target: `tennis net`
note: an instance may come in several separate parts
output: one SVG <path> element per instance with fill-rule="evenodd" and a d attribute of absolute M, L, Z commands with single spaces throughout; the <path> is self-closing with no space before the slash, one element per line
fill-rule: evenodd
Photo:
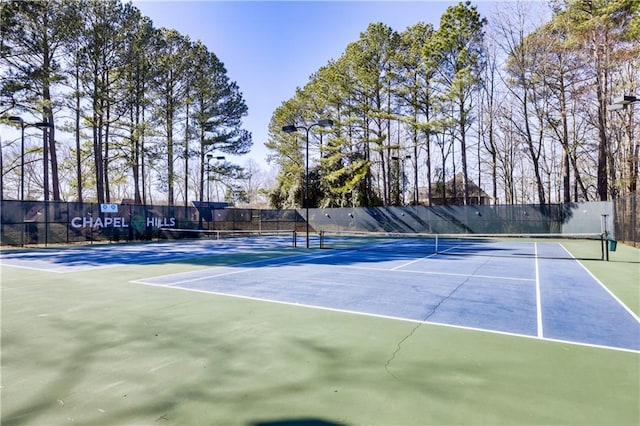
<path fill-rule="evenodd" d="M 462 256 L 466 255 L 489 256 L 509 256 L 524 257 L 608 260 L 608 252 L 607 241 L 601 233 L 560 234 L 451 234 L 372 232 L 351 231 L 320 231 L 320 248 L 381 252 L 416 253 L 426 255 L 439 255 Z"/>
<path fill-rule="evenodd" d="M 248 244 L 252 243 L 259 244 L 264 244 L 273 247 L 291 246 L 296 247 L 296 230 L 215 230 L 183 229 L 163 228 L 158 232 L 159 239 L 170 240 L 200 239 L 207 240 L 220 240 L 226 242 L 240 242 L 244 244 Z"/>

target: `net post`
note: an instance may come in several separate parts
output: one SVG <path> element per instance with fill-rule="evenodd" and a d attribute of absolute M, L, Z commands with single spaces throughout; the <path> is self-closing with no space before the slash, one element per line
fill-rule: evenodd
<path fill-rule="evenodd" d="M 319 245 L 320 249 L 323 249 L 324 247 L 324 230 L 320 230 L 319 233 Z"/>
<path fill-rule="evenodd" d="M 438 254 L 439 252 L 439 240 L 437 232 L 435 235 L 435 254 Z"/>
<path fill-rule="evenodd" d="M 293 247 L 296 248 L 297 246 L 297 232 L 294 228 L 292 232 L 293 236 Z"/>
<path fill-rule="evenodd" d="M 609 214 L 601 214 L 601 233 L 604 246 L 603 255 L 603 260 L 609 261 L 609 248 L 608 243 L 609 237 L 608 218 Z"/>

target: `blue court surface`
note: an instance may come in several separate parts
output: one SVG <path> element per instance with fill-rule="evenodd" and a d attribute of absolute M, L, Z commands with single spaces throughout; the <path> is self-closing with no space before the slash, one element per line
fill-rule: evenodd
<path fill-rule="evenodd" d="M 585 269 L 577 260 L 568 258 L 561 244 L 542 242 L 506 242 L 445 246 L 438 254 L 407 250 L 387 250 L 389 243 L 374 244 L 366 250 L 348 250 L 290 251 L 291 255 L 229 266 L 219 266 L 183 273 L 146 278 L 135 283 L 281 303 L 424 323 L 444 325 L 629 351 L 640 351 L 640 319 Z M 291 246 L 291 241 L 284 237 L 280 242 L 269 240 L 264 246 L 248 240 L 221 241 L 202 241 L 87 247 L 74 249 L 4 252 L 0 257 L 1 265 L 68 273 L 97 268 L 146 263 L 157 263 L 222 254 L 284 249 Z"/>
<path fill-rule="evenodd" d="M 390 252 L 346 250 L 329 250 L 271 260 L 213 268 L 193 272 L 143 279 L 136 283 L 290 304 L 412 321 L 454 326 L 640 352 L 640 319 L 600 283 L 578 261 L 562 258 L 563 247 L 555 243 L 506 243 L 501 243 L 499 251 L 514 250 L 517 254 L 524 244 L 536 252 L 537 256 L 493 256 L 485 250 L 480 256 L 467 253 L 456 255 L 452 246 L 447 254 L 394 253 Z"/>

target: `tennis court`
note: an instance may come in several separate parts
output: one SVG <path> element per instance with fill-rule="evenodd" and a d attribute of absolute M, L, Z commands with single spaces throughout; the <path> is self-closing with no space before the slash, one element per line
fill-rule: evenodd
<path fill-rule="evenodd" d="M 386 241 L 366 245 L 366 250 L 336 250 L 222 267 L 139 280 L 138 283 L 242 297 L 407 320 L 457 326 L 579 343 L 640 351 L 640 319 L 576 261 L 568 261 L 566 252 L 559 243 L 454 241 L 442 243 L 442 253 L 423 256 L 421 252 L 432 252 L 432 246 L 410 239 Z M 386 250 L 391 243 L 394 251 Z M 526 255 L 534 252 L 538 257 Z"/>
<path fill-rule="evenodd" d="M 264 239 L 253 237 L 7 251 L 2 252 L 3 424 L 61 424 L 73 421 L 85 424 L 459 424 L 637 424 L 640 419 L 640 330 L 638 288 L 640 262 L 637 249 L 621 247 L 611 262 L 600 262 L 597 241 L 497 241 L 481 239 L 428 241 L 379 238 L 358 241 L 326 236 L 323 250 L 296 248 L 288 234 Z M 319 237 L 313 236 L 311 247 L 320 247 Z"/>

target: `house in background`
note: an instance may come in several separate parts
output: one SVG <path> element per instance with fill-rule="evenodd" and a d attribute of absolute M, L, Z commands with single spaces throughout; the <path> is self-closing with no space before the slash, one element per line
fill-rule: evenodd
<path fill-rule="evenodd" d="M 422 205 L 464 205 L 464 196 L 463 173 L 458 173 L 450 180 L 444 183 L 444 198 L 443 195 L 443 186 L 442 182 L 433 183 L 431 187 L 431 197 L 429 200 L 427 187 L 418 187 L 418 203 Z M 493 204 L 493 199 L 469 178 L 468 182 L 469 196 L 469 205 L 488 205 Z"/>

